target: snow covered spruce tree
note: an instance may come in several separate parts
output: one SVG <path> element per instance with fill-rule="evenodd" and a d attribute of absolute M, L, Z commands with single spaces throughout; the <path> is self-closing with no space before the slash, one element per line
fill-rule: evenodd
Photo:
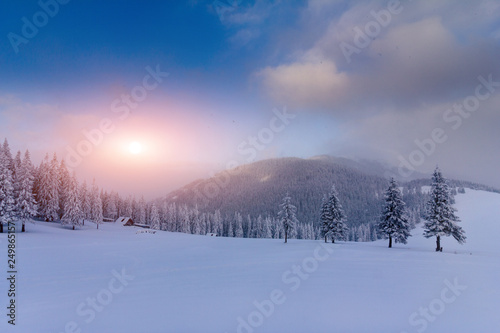
<path fill-rule="evenodd" d="M 57 176 L 59 180 L 58 182 L 59 188 L 59 219 L 60 217 L 61 219 L 64 214 L 64 210 L 66 197 L 67 195 L 69 185 L 70 187 L 71 180 L 71 176 L 66 166 L 64 159 L 60 162 L 59 168 L 57 172 Z"/>
<path fill-rule="evenodd" d="M 59 203 L 59 178 L 58 176 L 59 164 L 57 160 L 57 156 L 54 154 L 52 161 L 50 163 L 48 153 L 39 168 L 39 179 L 37 183 L 38 194 L 37 201 L 39 204 L 39 213 L 47 222 L 56 220 L 58 219 Z"/>
<path fill-rule="evenodd" d="M 234 237 L 233 222 L 232 220 L 228 219 L 227 224 L 227 237 Z"/>
<path fill-rule="evenodd" d="M 9 166 L 11 158 L 9 160 L 8 152 L 6 153 L 4 149 L 5 147 L 5 143 L 3 148 L 0 147 L 0 233 L 3 233 L 3 224 L 6 223 L 13 222 L 14 220 L 15 201 L 14 196 L 14 188 L 13 183 L 12 172 Z"/>
<path fill-rule="evenodd" d="M 327 241 L 327 239 L 330 234 L 331 230 L 330 229 L 330 225 L 333 219 L 331 215 L 329 204 L 329 202 L 325 196 L 322 200 L 321 212 L 320 216 L 321 228 L 321 235 L 324 236 L 325 244 Z"/>
<path fill-rule="evenodd" d="M 34 179 L 33 172 L 33 166 L 31 160 L 29 151 L 26 151 L 20 167 L 18 169 L 16 175 L 16 179 L 18 190 L 18 194 L 16 200 L 16 215 L 22 223 L 22 232 L 25 232 L 25 223 L 28 221 L 32 221 L 32 217 L 36 216 L 37 210 L 36 202 L 34 197 L 33 188 Z"/>
<path fill-rule="evenodd" d="M 99 190 L 94 178 L 93 182 L 90 197 L 90 205 L 91 209 L 90 216 L 91 214 L 90 219 L 96 223 L 98 230 L 100 224 L 103 222 L 103 209 L 102 200 L 100 196 Z"/>
<path fill-rule="evenodd" d="M 332 186 L 328 201 L 328 206 L 332 220 L 330 226 L 330 235 L 332 239 L 332 243 L 334 243 L 335 239 L 340 240 L 345 240 L 348 233 L 348 229 L 346 225 L 346 217 L 339 199 L 338 198 L 338 194 L 336 190 L 335 186 Z"/>
<path fill-rule="evenodd" d="M 78 183 L 74 174 L 73 175 L 70 186 L 69 185 L 66 200 L 65 202 L 64 215 L 61 220 L 63 225 L 71 225 L 73 230 L 75 230 L 75 226 L 79 226 L 83 225 L 83 218 L 84 218 L 81 206 Z"/>
<path fill-rule="evenodd" d="M 235 232 L 234 230 L 235 237 L 239 238 L 243 238 L 244 233 L 243 232 L 243 220 L 241 215 L 238 211 L 237 213 L 236 211 L 234 219 L 235 221 Z"/>
<path fill-rule="evenodd" d="M 161 226 L 160 220 L 160 216 L 159 212 L 155 203 L 153 203 L 151 209 L 151 229 L 158 230 L 160 230 L 160 224 Z"/>
<path fill-rule="evenodd" d="M 288 194 L 283 198 L 283 202 L 280 206 L 281 210 L 279 211 L 278 216 L 283 227 L 284 232 L 285 236 L 285 243 L 287 243 L 288 236 L 291 236 L 296 224 L 298 223 L 296 216 L 296 208 L 291 202 L 291 198 Z"/>
<path fill-rule="evenodd" d="M 141 197 L 140 201 L 138 203 L 138 210 L 137 223 L 142 224 L 146 224 L 146 203 L 144 197 Z"/>
<path fill-rule="evenodd" d="M 427 204 L 427 210 L 425 218 L 426 221 L 424 227 L 424 235 L 427 239 L 436 235 L 436 251 L 443 251 L 440 242 L 442 236 L 452 236 L 461 244 L 465 243 L 466 239 L 464 230 L 455 223 L 459 222 L 459 218 L 455 215 L 455 210 L 452 205 L 451 197 L 449 189 L 445 179 L 442 174 L 439 168 L 437 167 L 433 174 L 431 187 L 430 198 Z"/>
<path fill-rule="evenodd" d="M 405 210 L 405 204 L 402 198 L 402 195 L 397 183 L 394 179 L 391 179 L 389 187 L 386 192 L 385 197 L 385 203 L 378 227 L 379 231 L 387 238 L 389 238 L 389 248 L 392 248 L 392 240 L 394 239 L 396 243 L 400 243 L 407 244 L 407 239 L 410 235 L 410 224 L 408 221 Z"/>
<path fill-rule="evenodd" d="M 345 240 L 348 234 L 349 229 L 346 225 L 346 218 L 335 187 L 333 185 L 328 198 L 323 198 L 323 202 L 321 212 L 321 233 L 327 243 L 327 237 L 331 237 L 333 244 L 335 241 L 335 239 L 341 240 Z"/>
<path fill-rule="evenodd" d="M 22 152 L 18 151 L 14 160 L 13 161 L 13 165 L 14 169 L 13 170 L 12 175 L 14 190 L 14 197 L 16 201 L 19 195 L 20 189 L 20 184 L 22 181 L 22 176 L 20 175 L 22 164 L 21 153 Z M 16 210 L 17 212 L 17 208 L 16 206 Z"/>
<path fill-rule="evenodd" d="M 133 200 L 131 195 L 128 195 L 130 196 L 126 199 L 125 210 L 125 216 L 130 217 L 134 216 L 133 215 Z"/>
<path fill-rule="evenodd" d="M 5 139 L 3 144 L 0 148 L 1 149 L 4 151 L 5 157 L 5 161 L 7 168 L 11 171 L 12 175 L 12 177 L 14 177 L 15 167 L 15 163 L 11 153 L 10 146 L 7 139 Z"/>
<path fill-rule="evenodd" d="M 78 196 L 79 194 L 79 199 L 81 207 L 82 215 L 82 222 L 84 225 L 84 220 L 87 219 L 91 219 L 92 206 L 91 203 L 91 195 L 89 190 L 87 186 L 86 180 L 84 180 L 83 184 L 80 186 Z"/>

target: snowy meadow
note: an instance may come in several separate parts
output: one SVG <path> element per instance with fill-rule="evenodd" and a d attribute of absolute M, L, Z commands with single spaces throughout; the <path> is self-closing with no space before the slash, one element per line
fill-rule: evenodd
<path fill-rule="evenodd" d="M 500 268 L 500 247 L 495 237 L 500 231 L 500 194 L 468 190 L 456 197 L 456 205 L 468 235 L 468 243 L 460 245 L 449 237 L 443 239 L 443 252 L 435 252 L 435 240 L 422 237 L 421 225 L 414 230 L 406 245 L 397 244 L 391 249 L 387 248 L 387 240 L 361 243 L 346 242 L 326 243 L 320 241 L 290 239 L 286 245 L 283 240 L 222 238 L 160 231 L 145 234 L 138 227 L 127 227 L 114 223 L 104 223 L 98 231 L 91 222 L 76 233 L 58 223 L 42 222 L 27 225 L 28 232 L 18 235 L 18 325 L 15 330 L 4 322 L 0 323 L 2 332 L 269 332 L 494 332 L 500 325 L 496 312 L 500 305 L 500 289 L 497 284 Z M 1 234 L 1 247 L 6 247 L 7 235 Z"/>

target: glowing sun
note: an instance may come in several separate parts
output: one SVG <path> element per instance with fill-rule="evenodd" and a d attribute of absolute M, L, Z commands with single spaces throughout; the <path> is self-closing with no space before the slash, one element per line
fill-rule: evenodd
<path fill-rule="evenodd" d="M 129 152 L 134 155 L 138 155 L 139 154 L 143 151 L 143 148 L 140 142 L 134 141 L 135 142 L 131 142 L 129 146 Z"/>

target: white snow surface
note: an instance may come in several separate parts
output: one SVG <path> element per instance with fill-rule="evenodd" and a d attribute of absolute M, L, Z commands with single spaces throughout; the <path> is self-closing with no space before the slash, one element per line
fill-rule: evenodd
<path fill-rule="evenodd" d="M 387 248 L 388 240 L 366 243 L 349 243 L 327 244 L 329 254 L 321 241 L 291 240 L 285 245 L 283 240 L 220 238 L 166 232 L 136 234 L 136 228 L 105 222 L 97 231 L 91 222 L 75 232 L 56 223 L 27 224 L 27 233 L 17 234 L 17 270 L 16 326 L 8 325 L 6 313 L 8 283 L 3 277 L 0 284 L 1 315 L 0 332 L 87 332 L 91 333 L 216 332 L 398 332 L 498 332 L 500 328 L 500 200 L 499 194 L 467 189 L 467 193 L 456 196 L 458 214 L 467 236 L 467 243 L 461 246 L 449 236 L 442 241 L 443 253 L 435 253 L 435 238 L 423 239 L 421 227 L 416 228 L 407 245 L 396 244 L 392 249 Z M 1 234 L 0 240 L 2 272 L 7 276 L 7 234 Z M 130 278 L 121 284 L 114 276 L 123 270 Z M 97 308 L 93 309 L 87 302 L 92 298 L 97 298 Z M 271 297 L 279 302 L 271 312 L 269 305 Z M 266 305 L 259 313 L 254 301 Z M 301 267 L 300 276 L 292 271 L 294 265 Z M 459 289 L 448 287 L 458 283 Z"/>

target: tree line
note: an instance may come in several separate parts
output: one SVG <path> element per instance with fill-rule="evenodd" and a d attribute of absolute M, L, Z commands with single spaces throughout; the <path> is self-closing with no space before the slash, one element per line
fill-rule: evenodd
<path fill-rule="evenodd" d="M 34 166 L 31 160 L 31 156 L 28 150 L 23 155 L 19 150 L 13 158 L 7 138 L 0 149 L 0 232 L 3 232 L 3 224 L 15 221 L 22 221 L 22 232 L 25 232 L 25 223 L 36 217 L 48 221 L 59 221 L 64 225 L 68 225 L 74 228 L 83 225 L 86 219 L 92 221 L 98 226 L 103 222 L 103 206 L 101 193 L 94 180 L 90 189 L 85 181 L 80 185 L 75 174 L 70 175 L 63 159 L 59 162 L 55 153 L 50 160 L 48 153 L 38 167 Z"/>
<path fill-rule="evenodd" d="M 48 153 L 38 167 L 33 165 L 29 151 L 23 155 L 19 151 L 13 158 L 7 138 L 0 147 L 0 223 L 0 232 L 3 232 L 3 223 L 21 221 L 23 233 L 26 223 L 36 217 L 48 222 L 57 221 L 74 229 L 89 221 L 95 222 L 97 229 L 105 217 L 113 220 L 120 216 L 129 216 L 138 224 L 148 225 L 151 229 L 196 234 L 214 233 L 226 237 L 261 238 L 283 238 L 314 239 L 354 241 L 373 241 L 382 237 L 389 239 L 389 248 L 393 242 L 405 244 L 412 230 L 422 214 L 425 219 L 425 237 L 436 237 L 436 251 L 441 251 L 441 237 L 451 235 L 460 243 L 464 243 L 466 238 L 463 229 L 456 224 L 459 220 L 453 207 L 453 194 L 440 170 L 436 168 L 432 178 L 431 191 L 427 196 L 423 195 L 419 186 L 405 188 L 405 198 L 413 201 L 414 209 L 407 209 L 402 192 L 396 181 L 392 178 L 386 191 L 379 222 L 347 226 L 348 217 L 345 213 L 335 186 L 323 197 L 319 213 L 319 222 L 300 223 L 297 218 L 298 210 L 289 194 L 284 197 L 275 216 L 270 215 L 253 217 L 249 213 L 245 217 L 239 212 L 222 215 L 220 210 L 216 210 L 212 213 L 201 212 L 196 205 L 192 207 L 163 199 L 146 202 L 142 196 L 139 200 L 131 196 L 124 199 L 115 191 L 109 192 L 99 189 L 94 179 L 90 187 L 85 180 L 80 184 L 73 172 L 71 176 L 63 160 L 59 161 L 55 153 L 50 160 Z M 422 204 L 424 197 L 426 202 Z"/>
<path fill-rule="evenodd" d="M 465 231 L 456 223 L 461 220 L 455 215 L 456 210 L 453 206 L 453 196 L 438 166 L 433 173 L 430 195 L 426 205 L 424 229 L 423 235 L 427 238 L 436 237 L 436 251 L 443 251 L 441 244 L 441 237 L 452 236 L 460 245 L 466 242 Z M 409 220 L 400 186 L 392 178 L 384 197 L 384 203 L 378 226 L 378 232 L 385 238 L 389 239 L 388 248 L 392 247 L 393 242 L 406 244 L 408 239 L 411 235 L 411 230 L 416 226 Z M 334 185 L 328 195 L 323 198 L 320 217 L 321 223 L 321 233 L 326 243 L 329 237 L 333 244 L 336 240 L 346 240 L 349 231 L 346 225 L 346 218 L 335 187 Z M 298 221 L 296 217 L 297 208 L 291 202 L 291 197 L 287 194 L 283 200 L 279 214 L 285 233 L 285 243 L 287 243 L 287 234 L 292 232 Z"/>

